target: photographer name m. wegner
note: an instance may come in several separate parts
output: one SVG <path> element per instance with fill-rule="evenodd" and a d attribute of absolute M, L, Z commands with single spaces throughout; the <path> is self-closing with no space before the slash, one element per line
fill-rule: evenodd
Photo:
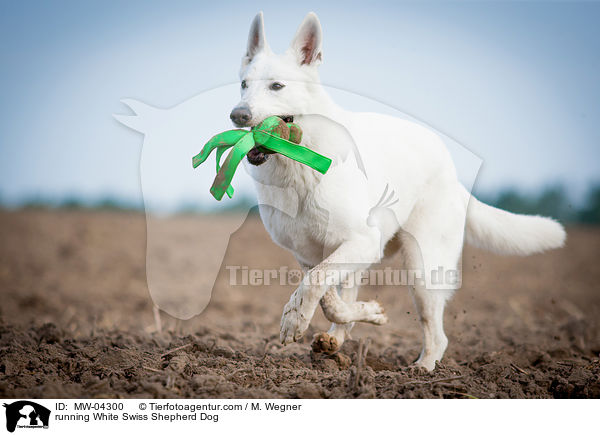
<path fill-rule="evenodd" d="M 323 276 L 317 279 L 323 279 L 325 283 L 342 282 L 341 288 L 351 288 L 356 285 L 387 286 L 413 286 L 417 284 L 424 284 L 426 280 L 422 269 L 412 270 L 387 267 L 380 269 L 372 269 L 362 272 L 355 272 L 351 269 L 342 267 L 321 272 Z M 277 269 L 256 269 L 238 265 L 227 265 L 226 268 L 229 272 L 229 285 L 258 286 L 275 284 L 296 286 L 303 282 L 308 285 L 315 284 L 310 282 L 310 277 L 315 275 L 305 274 L 299 269 L 290 269 L 284 266 Z M 461 271 L 456 269 L 446 269 L 439 267 L 431 271 L 429 278 L 432 285 L 456 285 L 461 283 Z"/>

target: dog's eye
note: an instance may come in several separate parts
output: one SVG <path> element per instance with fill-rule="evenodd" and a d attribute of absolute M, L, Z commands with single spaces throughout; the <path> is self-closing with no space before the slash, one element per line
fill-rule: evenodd
<path fill-rule="evenodd" d="M 285 86 L 285 85 L 279 82 L 275 82 L 270 85 L 270 89 L 276 91 L 283 89 Z"/>
<path fill-rule="evenodd" d="M 242 89 L 246 89 L 247 88 L 247 84 L 246 80 L 243 80 L 241 83 L 241 87 Z"/>

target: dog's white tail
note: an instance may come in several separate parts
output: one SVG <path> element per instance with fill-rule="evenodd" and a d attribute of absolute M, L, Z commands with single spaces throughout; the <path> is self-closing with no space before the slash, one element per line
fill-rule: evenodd
<path fill-rule="evenodd" d="M 467 208 L 466 231 L 466 241 L 473 246 L 491 251 L 498 254 L 509 255 L 528 255 L 564 246 L 566 238 L 566 233 L 562 225 L 550 218 L 538 216 L 516 214 L 492 207 L 479 201 L 461 186 L 463 199 Z"/>

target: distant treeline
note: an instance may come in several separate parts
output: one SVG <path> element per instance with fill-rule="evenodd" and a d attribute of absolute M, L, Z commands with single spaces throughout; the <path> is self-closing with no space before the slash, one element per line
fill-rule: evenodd
<path fill-rule="evenodd" d="M 537 193 L 532 194 L 520 192 L 516 189 L 504 189 L 496 194 L 475 194 L 479 199 L 486 203 L 511 212 L 548 216 L 565 223 L 600 224 L 600 183 L 589 189 L 584 200 L 578 204 L 574 203 L 564 187 L 560 185 L 548 187 Z M 17 208 L 69 209 L 114 210 L 144 212 L 143 203 L 121 200 L 109 197 L 96 200 L 84 200 L 74 197 L 61 200 L 51 200 L 35 197 L 21 202 Z M 244 213 L 251 209 L 256 212 L 254 208 L 255 202 L 252 198 L 241 196 L 235 200 L 225 203 L 219 203 L 210 208 L 204 208 L 192 203 L 181 205 L 175 213 L 182 214 L 211 213 Z"/>
<path fill-rule="evenodd" d="M 582 204 L 578 205 L 574 204 L 564 187 L 560 185 L 548 187 L 536 194 L 526 194 L 514 189 L 505 189 L 494 195 L 481 195 L 480 199 L 489 204 L 502 209 L 517 213 L 532 214 L 552 217 L 564 223 L 600 224 L 600 184 L 590 187 Z"/>
<path fill-rule="evenodd" d="M 54 199 L 36 196 L 25 199 L 19 202 L 18 206 L 7 207 L 9 208 L 26 209 L 50 209 L 73 210 L 94 210 L 117 211 L 144 211 L 143 203 L 139 203 L 111 197 L 105 197 L 94 200 L 87 200 L 74 196 L 61 199 Z"/>
<path fill-rule="evenodd" d="M 73 196 L 61 199 L 53 199 L 36 196 L 20 200 L 17 205 L 6 204 L 0 198 L 0 209 L 4 208 L 8 209 L 49 210 L 79 210 L 112 211 L 144 212 L 145 210 L 143 202 L 134 201 L 112 197 L 109 196 L 95 199 L 83 199 L 77 196 Z M 212 207 L 203 207 L 196 203 L 183 203 L 175 210 L 170 210 L 171 213 L 182 215 L 193 214 L 234 213 L 247 213 L 249 209 L 253 213 L 257 211 L 253 208 L 257 203 L 248 197 L 241 196 L 233 201 L 217 203 Z"/>

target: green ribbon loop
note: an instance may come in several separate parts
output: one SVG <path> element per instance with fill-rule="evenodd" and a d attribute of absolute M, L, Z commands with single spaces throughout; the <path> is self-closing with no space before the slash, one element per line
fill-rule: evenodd
<path fill-rule="evenodd" d="M 292 142 L 259 130 L 254 130 L 254 141 L 263 147 L 306 165 L 314 169 L 325 175 L 331 164 L 331 159 L 323 156 L 308 148 L 297 145 Z"/>
<path fill-rule="evenodd" d="M 221 146 L 217 148 L 216 153 L 216 172 L 219 173 L 220 169 L 221 169 L 220 164 L 222 156 L 226 150 L 228 150 L 232 145 L 227 145 L 225 146 Z M 234 191 L 234 190 L 233 186 L 229 185 L 226 190 L 226 192 L 230 199 L 232 198 Z"/>
<path fill-rule="evenodd" d="M 210 154 L 215 148 L 222 147 L 231 147 L 245 135 L 249 132 L 245 130 L 229 130 L 214 136 L 207 142 L 200 153 L 193 157 L 193 168 L 197 167 L 207 159 Z"/>
<path fill-rule="evenodd" d="M 280 117 L 272 116 L 250 130 L 230 130 L 213 136 L 205 145 L 199 154 L 193 157 L 192 164 L 194 169 L 205 161 L 212 151 L 216 149 L 216 168 L 217 174 L 209 191 L 217 200 L 221 200 L 225 192 L 231 199 L 234 192 L 231 181 L 240 162 L 253 147 L 258 146 L 266 151 L 278 153 L 308 166 L 323 174 L 327 172 L 331 164 L 332 160 L 300 145 L 302 134 L 300 127 L 292 123 L 286 124 Z M 232 147 L 233 148 L 221 166 L 221 160 L 225 152 Z M 292 140 L 283 139 L 282 134 Z"/>

